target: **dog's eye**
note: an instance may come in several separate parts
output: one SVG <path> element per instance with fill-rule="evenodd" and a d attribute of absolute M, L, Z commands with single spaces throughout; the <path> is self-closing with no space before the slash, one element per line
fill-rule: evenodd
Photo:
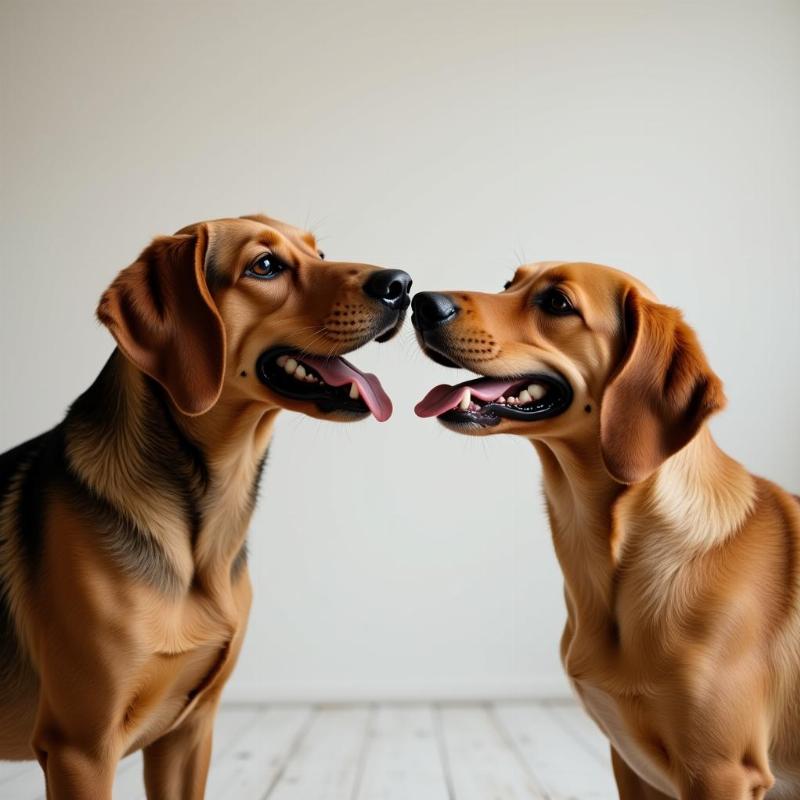
<path fill-rule="evenodd" d="M 555 315 L 568 315 L 574 313 L 575 310 L 569 298 L 561 291 L 557 289 L 549 289 L 542 294 L 538 300 L 537 304 L 547 313 Z"/>
<path fill-rule="evenodd" d="M 271 279 L 277 277 L 286 267 L 273 253 L 264 253 L 249 266 L 245 273 L 247 276 L 262 279 Z"/>

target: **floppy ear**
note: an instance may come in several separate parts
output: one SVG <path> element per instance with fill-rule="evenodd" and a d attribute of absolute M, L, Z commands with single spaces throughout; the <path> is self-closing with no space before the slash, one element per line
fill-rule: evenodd
<path fill-rule="evenodd" d="M 623 315 L 627 346 L 619 366 L 606 386 L 601 405 L 601 450 L 605 465 L 612 477 L 623 483 L 634 483 L 646 479 L 666 460 L 689 442 L 707 417 L 724 406 L 725 400 L 721 381 L 709 366 L 694 332 L 683 320 L 679 310 L 644 299 L 635 289 L 630 289 L 625 297 Z"/>
<path fill-rule="evenodd" d="M 132 265 L 123 270 L 103 295 L 97 310 L 98 319 L 110 330 L 121 350 L 132 363 L 163 386 L 181 412 L 188 415 L 202 414 L 214 405 L 221 392 L 225 368 L 225 332 L 222 320 L 206 284 L 204 265 L 209 233 L 205 225 L 199 225 L 191 233 L 156 238 Z"/>

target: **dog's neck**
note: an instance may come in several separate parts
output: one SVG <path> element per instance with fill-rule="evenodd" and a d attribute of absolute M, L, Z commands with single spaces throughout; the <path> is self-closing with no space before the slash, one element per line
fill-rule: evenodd
<path fill-rule="evenodd" d="M 277 408 L 266 409 L 263 403 L 243 398 L 228 398 L 223 394 L 211 410 L 197 417 L 178 416 L 178 423 L 192 440 L 197 442 L 206 455 L 210 478 L 203 504 L 203 526 L 195 548 L 195 560 L 198 567 L 214 569 L 218 565 L 224 570 L 231 559 L 244 544 L 248 526 L 254 509 L 262 470 L 278 412 Z"/>
<path fill-rule="evenodd" d="M 176 574 L 179 586 L 225 586 L 244 558 L 247 529 L 253 511 L 260 474 L 277 411 L 249 401 L 221 398 L 210 412 L 193 418 L 180 413 L 163 390 L 116 351 L 92 386 L 72 407 L 66 421 L 69 461 L 80 478 L 98 495 L 158 541 Z"/>
<path fill-rule="evenodd" d="M 615 548 L 613 514 L 615 505 L 626 488 L 612 479 L 604 469 L 599 450 L 589 444 L 564 440 L 550 441 L 532 440 L 542 463 L 544 492 L 554 545 L 565 580 L 565 587 L 569 601 L 573 604 L 585 605 L 587 609 L 606 608 L 610 602 L 614 567 L 613 553 Z"/>
<path fill-rule="evenodd" d="M 605 469 L 596 436 L 586 442 L 533 440 L 543 466 L 544 488 L 555 548 L 565 579 L 567 595 L 576 613 L 596 619 L 614 615 L 615 588 L 619 573 L 631 548 L 656 548 L 678 568 L 698 554 L 719 544 L 737 531 L 752 507 L 755 489 L 753 478 L 744 468 L 720 450 L 705 426 L 690 443 L 667 461 L 651 476 L 640 484 L 628 486 L 616 482 Z"/>

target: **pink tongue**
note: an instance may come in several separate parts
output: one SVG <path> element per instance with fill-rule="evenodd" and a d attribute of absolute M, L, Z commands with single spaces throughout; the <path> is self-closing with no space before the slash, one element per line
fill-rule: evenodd
<path fill-rule="evenodd" d="M 391 415 L 393 410 L 391 400 L 385 392 L 377 376 L 370 373 L 362 373 L 353 365 L 343 358 L 339 357 L 327 359 L 304 355 L 301 360 L 315 369 L 326 383 L 334 387 L 355 383 L 362 399 L 376 419 L 381 422 L 386 421 Z"/>
<path fill-rule="evenodd" d="M 486 402 L 490 402 L 506 394 L 510 388 L 519 383 L 521 379 L 511 380 L 494 380 L 486 378 L 480 378 L 453 386 L 444 384 L 434 387 L 415 407 L 415 413 L 420 417 L 429 417 L 438 416 L 455 408 L 462 399 L 465 388 L 470 388 L 472 395 Z"/>

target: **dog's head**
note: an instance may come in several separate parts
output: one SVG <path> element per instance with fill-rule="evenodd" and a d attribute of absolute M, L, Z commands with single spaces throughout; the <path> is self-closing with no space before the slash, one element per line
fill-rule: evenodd
<path fill-rule="evenodd" d="M 536 439 L 598 437 L 603 460 L 610 474 L 621 483 L 640 482 L 694 437 L 705 418 L 725 404 L 721 381 L 711 370 L 695 336 L 676 309 L 659 304 L 644 285 L 620 271 L 592 264 L 548 262 L 521 267 L 498 295 L 459 291 L 443 293 L 423 292 L 414 296 L 412 319 L 420 345 L 431 358 L 444 365 L 464 367 L 485 377 L 454 386 L 438 385 L 415 408 L 419 417 L 435 416 L 451 429 L 470 434 L 513 433 Z"/>
<path fill-rule="evenodd" d="M 99 320 L 110 329 L 121 351 L 133 364 L 163 386 L 179 410 L 188 415 L 201 415 L 214 406 L 223 394 L 325 418 L 358 419 L 372 412 L 381 422 L 391 415 L 392 405 L 375 376 L 363 373 L 340 356 L 376 339 L 385 342 L 400 328 L 409 302 L 410 277 L 406 273 L 362 264 L 326 261 L 311 234 L 263 215 L 196 223 L 171 236 L 157 237 L 131 266 L 123 270 L 102 297 L 97 312 Z"/>

